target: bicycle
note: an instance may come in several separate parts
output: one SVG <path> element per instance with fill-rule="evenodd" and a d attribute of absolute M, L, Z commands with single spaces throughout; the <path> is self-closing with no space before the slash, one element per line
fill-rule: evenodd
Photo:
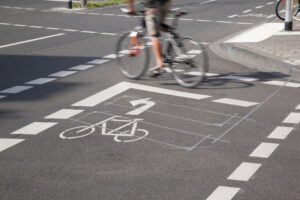
<path fill-rule="evenodd" d="M 62 139 L 76 139 L 88 136 L 95 132 L 96 128 L 101 126 L 101 134 L 105 136 L 113 136 L 115 142 L 134 142 L 140 140 L 144 138 L 148 135 L 148 131 L 144 129 L 137 129 L 138 123 L 144 119 L 129 119 L 125 117 L 119 116 L 114 116 L 106 119 L 97 123 L 93 124 L 86 125 L 74 127 L 66 130 L 60 133 L 59 137 Z M 125 124 L 121 126 L 114 129 L 109 129 L 108 126 L 108 122 L 115 123 L 119 122 L 127 124 Z M 132 126 L 130 130 L 126 130 L 127 126 Z"/>
<path fill-rule="evenodd" d="M 287 0 L 279 0 L 277 3 L 275 11 L 278 18 L 282 20 L 285 20 L 285 9 L 286 3 L 285 1 Z M 293 15 L 293 19 L 297 21 L 300 21 L 300 13 L 299 15 L 300 7 L 299 9 L 300 0 L 293 0 L 293 9 L 292 11 Z"/>
<path fill-rule="evenodd" d="M 178 19 L 182 16 L 187 14 L 187 12 L 182 10 L 172 11 L 169 12 L 174 16 L 173 21 L 171 26 L 167 25 L 163 25 L 164 29 L 166 29 L 166 42 L 161 46 L 166 46 L 162 51 L 164 62 L 169 66 L 165 68 L 167 72 L 172 74 L 177 83 L 182 86 L 191 88 L 196 86 L 202 82 L 205 76 L 205 72 L 207 72 L 207 57 L 206 52 L 201 44 L 191 37 L 182 37 L 177 33 L 175 31 L 178 24 Z M 117 43 L 116 50 L 117 59 L 121 73 L 126 77 L 130 79 L 138 79 L 144 75 L 149 68 L 150 60 L 150 53 L 148 48 L 152 44 L 148 44 L 145 39 L 146 31 L 145 18 L 144 20 L 145 12 L 142 10 L 138 11 L 141 21 L 141 26 L 134 28 L 134 30 L 124 33 L 119 39 Z M 125 13 L 129 14 L 126 9 L 121 9 Z"/>

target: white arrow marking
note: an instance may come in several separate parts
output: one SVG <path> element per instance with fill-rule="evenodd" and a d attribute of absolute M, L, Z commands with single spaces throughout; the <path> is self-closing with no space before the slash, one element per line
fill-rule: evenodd
<path fill-rule="evenodd" d="M 141 107 L 127 113 L 125 114 L 130 115 L 138 115 L 142 113 L 148 109 L 155 105 L 155 102 L 151 101 L 148 101 L 152 98 L 145 98 L 147 99 L 142 99 L 138 100 L 130 101 L 131 105 L 135 107 L 136 106 L 140 104 L 145 104 L 145 105 Z"/>

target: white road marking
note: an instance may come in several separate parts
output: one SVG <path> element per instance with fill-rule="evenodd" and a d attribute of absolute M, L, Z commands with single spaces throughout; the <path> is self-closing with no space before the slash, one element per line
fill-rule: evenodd
<path fill-rule="evenodd" d="M 274 4 L 274 2 L 270 2 L 265 4 L 270 5 Z"/>
<path fill-rule="evenodd" d="M 224 42 L 228 43 L 232 43 L 255 42 L 259 42 L 264 40 L 270 37 L 276 33 L 283 29 L 282 23 L 266 23 L 259 26 L 245 32 L 230 39 Z"/>
<path fill-rule="evenodd" d="M 195 19 L 185 18 L 180 18 L 181 21 L 193 21 Z"/>
<path fill-rule="evenodd" d="M 40 85 L 53 81 L 57 79 L 55 78 L 39 78 L 37 79 L 36 79 L 32 81 L 25 83 L 27 84 Z"/>
<path fill-rule="evenodd" d="M 292 32 L 285 31 L 281 31 L 283 32 L 279 32 L 274 35 L 290 35 L 288 36 L 296 35 L 300 35 L 300 31 L 290 31 Z"/>
<path fill-rule="evenodd" d="M 105 35 L 110 35 L 114 36 L 118 34 L 114 33 L 108 33 L 102 32 L 104 33 L 100 33 L 98 34 Z"/>
<path fill-rule="evenodd" d="M 263 8 L 265 6 L 256 6 L 258 7 L 254 7 L 257 9 Z"/>
<path fill-rule="evenodd" d="M 40 29 L 44 27 L 41 26 L 27 26 L 31 28 L 35 28 Z"/>
<path fill-rule="evenodd" d="M 52 30 L 62 30 L 60 28 L 50 27 L 45 27 L 45 29 Z"/>
<path fill-rule="evenodd" d="M 279 86 L 286 85 L 284 86 L 296 88 L 300 87 L 300 83 L 294 83 L 290 82 L 286 83 L 285 81 L 266 81 L 268 82 L 263 82 L 263 84 L 266 84 Z"/>
<path fill-rule="evenodd" d="M 85 70 L 96 66 L 94 65 L 79 65 L 75 66 L 68 69 L 75 70 L 82 70 L 80 71 Z"/>
<path fill-rule="evenodd" d="M 300 104 L 294 109 L 298 109 L 296 110 L 300 109 Z"/>
<path fill-rule="evenodd" d="M 79 31 L 83 33 L 87 33 L 94 34 L 99 32 L 89 31 L 83 30 L 85 31 Z"/>
<path fill-rule="evenodd" d="M 48 76 L 59 77 L 64 77 L 75 73 L 78 71 L 59 71 L 59 72 L 51 74 Z"/>
<path fill-rule="evenodd" d="M 239 80 L 249 82 L 256 81 L 259 79 L 248 77 L 237 76 L 231 75 L 233 76 L 225 76 L 220 78 L 223 78 L 228 79 Z"/>
<path fill-rule="evenodd" d="M 78 32 L 80 30 L 70 29 L 62 29 L 63 31 L 72 32 Z"/>
<path fill-rule="evenodd" d="M 5 45 L 0 46 L 0 48 L 3 48 L 17 45 L 31 42 L 35 41 L 42 40 L 54 37 L 61 36 L 61 35 L 65 35 L 65 33 L 59 33 L 61 34 L 57 34 L 43 37 L 33 39 L 19 42 Z"/>
<path fill-rule="evenodd" d="M 233 14 L 235 15 L 228 16 L 227 18 L 233 18 L 237 16 L 237 14 Z"/>
<path fill-rule="evenodd" d="M 33 86 L 16 86 L 0 91 L 0 93 L 5 93 L 14 94 L 22 92 L 29 89 L 33 88 Z"/>
<path fill-rule="evenodd" d="M 45 117 L 47 119 L 69 119 L 69 118 L 74 116 L 84 111 L 85 110 L 69 109 L 62 109 L 58 111 Z"/>
<path fill-rule="evenodd" d="M 111 54 L 106 56 L 102 57 L 105 59 L 114 59 L 118 56 L 115 54 Z"/>
<path fill-rule="evenodd" d="M 275 15 L 271 14 L 273 15 L 269 15 L 269 16 L 265 18 L 269 18 L 267 19 L 275 17 Z"/>
<path fill-rule="evenodd" d="M 19 134 L 32 135 L 36 135 L 42 132 L 43 131 L 48 129 L 56 125 L 58 123 L 54 122 L 34 122 L 22 128 L 17 130 L 10 134 Z"/>
<path fill-rule="evenodd" d="M 0 25 L 11 25 L 13 24 L 7 23 L 0 23 Z"/>
<path fill-rule="evenodd" d="M 259 103 L 246 101 L 241 100 L 226 98 L 220 98 L 222 99 L 213 100 L 213 102 L 225 104 L 244 107 L 249 107 L 255 105 L 256 105 Z"/>
<path fill-rule="evenodd" d="M 273 130 L 273 132 L 266 138 L 275 139 L 282 139 L 282 140 L 286 138 L 294 128 L 292 127 L 287 127 L 279 126 L 277 127 Z"/>
<path fill-rule="evenodd" d="M 6 97 L 5 95 L 0 95 L 0 99 L 2 99 Z"/>
<path fill-rule="evenodd" d="M 110 60 L 104 59 L 94 59 L 96 60 L 89 61 L 88 64 L 99 64 L 97 65 L 102 64 L 109 61 Z"/>
<path fill-rule="evenodd" d="M 26 139 L 20 139 L 4 138 L 0 138 L 0 152 L 1 152 L 19 143 L 24 141 Z"/>
<path fill-rule="evenodd" d="M 255 23 L 245 22 L 238 22 L 235 24 L 246 25 L 251 25 Z"/>
<path fill-rule="evenodd" d="M 280 144 L 272 143 L 262 143 L 248 156 L 252 157 L 267 158 L 268 158 L 279 145 Z"/>
<path fill-rule="evenodd" d="M 240 189 L 241 188 L 231 187 L 223 186 L 219 186 L 219 187 L 215 189 L 215 191 L 205 200 L 230 200 L 237 194 Z"/>
<path fill-rule="evenodd" d="M 100 15 L 109 16 L 114 16 L 116 14 L 102 14 Z"/>
<path fill-rule="evenodd" d="M 18 24 L 13 24 L 13 26 L 22 27 L 26 27 L 28 25 Z"/>
<path fill-rule="evenodd" d="M 198 4 L 202 4 L 214 2 L 217 0 L 207 0 L 209 1 L 205 1 Z"/>
<path fill-rule="evenodd" d="M 144 85 L 136 84 L 128 82 L 122 82 L 113 86 L 84 99 L 72 105 L 73 106 L 92 107 L 105 101 L 117 95 L 130 89 L 134 89 L 139 90 L 156 93 L 174 96 L 186 98 L 189 98 L 198 100 L 206 98 L 208 98 L 211 96 L 205 95 L 183 92 L 161 88 Z"/>
<path fill-rule="evenodd" d="M 243 11 L 243 13 L 248 13 L 252 11 L 253 10 L 247 10 Z"/>
<path fill-rule="evenodd" d="M 227 179 L 241 181 L 248 181 L 259 168 L 260 168 L 261 164 L 257 163 L 254 163 L 244 162 L 240 164 L 235 170 Z"/>
<path fill-rule="evenodd" d="M 287 123 L 298 124 L 300 121 L 300 113 L 296 112 L 291 112 L 285 119 L 283 122 L 283 123 Z"/>
<path fill-rule="evenodd" d="M 202 22 L 214 22 L 211 20 L 205 20 L 199 19 L 195 21 Z"/>
<path fill-rule="evenodd" d="M 222 23 L 229 24 L 234 23 L 230 21 L 215 21 L 218 23 Z"/>

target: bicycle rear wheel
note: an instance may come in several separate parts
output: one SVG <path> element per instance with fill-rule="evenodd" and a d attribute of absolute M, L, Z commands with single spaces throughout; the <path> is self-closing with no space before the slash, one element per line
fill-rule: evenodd
<path fill-rule="evenodd" d="M 275 9 L 277 17 L 282 20 L 285 20 L 285 15 L 286 3 L 285 1 L 287 0 L 280 0 L 279 2 L 278 0 L 276 7 L 276 11 Z M 298 21 L 300 20 L 300 14 L 298 13 L 299 11 L 299 1 L 297 0 L 293 0 L 293 8 L 292 12 L 294 17 L 293 18 Z"/>
<path fill-rule="evenodd" d="M 194 87 L 201 83 L 205 76 L 205 72 L 207 71 L 207 58 L 206 53 L 203 48 L 201 44 L 194 39 L 190 37 L 183 37 L 178 40 L 178 46 L 181 50 L 183 54 L 179 56 L 172 47 L 171 54 L 172 58 L 175 62 L 172 67 L 173 75 L 174 79 L 178 82 L 178 84 L 184 87 L 190 87 L 188 88 Z"/>
<path fill-rule="evenodd" d="M 138 36 L 137 32 L 127 32 L 121 36 L 117 43 L 116 51 L 117 59 L 121 73 L 126 77 L 132 79 L 137 79 L 144 75 L 148 67 L 149 63 L 149 50 L 146 46 L 146 42 L 144 38 Z"/>

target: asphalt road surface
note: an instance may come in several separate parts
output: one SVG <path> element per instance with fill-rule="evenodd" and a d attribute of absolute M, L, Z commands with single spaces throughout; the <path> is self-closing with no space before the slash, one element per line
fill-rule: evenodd
<path fill-rule="evenodd" d="M 0 6 L 0 189 L 0 200 L 70 199 L 75 200 L 91 199 L 112 200 L 230 200 L 300 200 L 300 139 L 299 135 L 300 109 L 299 83 L 294 82 L 282 74 L 261 72 L 223 59 L 209 51 L 210 66 L 208 79 L 195 89 L 181 88 L 168 74 L 153 80 L 148 75 L 139 80 L 129 80 L 121 75 L 114 57 L 116 41 L 122 33 L 136 26 L 137 18 L 124 16 L 119 6 L 96 9 L 65 10 L 66 2 L 56 0 L 2 0 Z M 174 0 L 173 7 L 186 9 L 190 13 L 180 20 L 179 31 L 182 35 L 190 35 L 209 47 L 212 43 L 261 23 L 274 19 L 274 1 L 266 0 L 183 0 Z"/>

